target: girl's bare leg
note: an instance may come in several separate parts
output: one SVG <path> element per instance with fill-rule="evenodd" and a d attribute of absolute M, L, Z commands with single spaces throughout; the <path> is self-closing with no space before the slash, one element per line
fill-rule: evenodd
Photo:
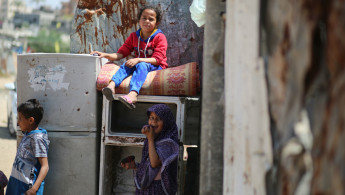
<path fill-rule="evenodd" d="M 115 94 L 115 82 L 114 81 L 110 81 L 110 82 L 107 87 L 111 89 L 112 93 Z"/>

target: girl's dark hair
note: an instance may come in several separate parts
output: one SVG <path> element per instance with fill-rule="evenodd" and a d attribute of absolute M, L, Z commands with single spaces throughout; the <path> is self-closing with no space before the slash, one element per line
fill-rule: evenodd
<path fill-rule="evenodd" d="M 162 17 L 162 12 L 160 8 L 153 6 L 146 5 L 142 7 L 141 6 L 138 16 L 138 20 L 140 20 L 142 13 L 145 9 L 150 9 L 156 12 L 156 19 L 157 23 L 161 21 Z"/>
<path fill-rule="evenodd" d="M 44 111 L 43 107 L 42 107 L 37 99 L 30 99 L 25 102 L 19 105 L 17 109 L 17 111 L 21 113 L 25 118 L 33 117 L 35 120 L 35 125 L 39 126 L 38 125 L 40 122 L 43 116 Z"/>

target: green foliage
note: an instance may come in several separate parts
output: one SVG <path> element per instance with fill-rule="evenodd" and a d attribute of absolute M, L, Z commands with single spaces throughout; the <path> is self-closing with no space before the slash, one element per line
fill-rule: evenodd
<path fill-rule="evenodd" d="M 22 28 L 27 29 L 30 27 L 29 23 L 27 22 L 23 22 L 22 24 Z"/>
<path fill-rule="evenodd" d="M 58 53 L 70 53 L 70 47 L 69 43 L 63 42 L 61 38 L 62 33 L 58 32 L 55 29 L 51 30 L 41 29 L 36 37 L 28 37 L 28 44 L 31 48 L 32 52 L 45 53 L 56 53 L 56 42 L 58 43 L 60 48 L 60 52 Z"/>

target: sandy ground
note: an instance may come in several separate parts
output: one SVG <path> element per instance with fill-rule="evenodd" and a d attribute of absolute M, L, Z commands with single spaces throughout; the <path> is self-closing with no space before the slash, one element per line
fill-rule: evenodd
<path fill-rule="evenodd" d="M 4 85 L 7 83 L 13 82 L 15 78 L 15 77 L 11 75 L 9 76 L 0 76 L 0 156 L 1 154 L 0 161 L 0 170 L 4 172 L 8 179 L 9 178 L 11 171 L 16 152 L 16 139 L 15 137 L 11 137 L 7 128 L 7 110 L 6 106 L 7 104 L 8 92 L 5 88 Z"/>

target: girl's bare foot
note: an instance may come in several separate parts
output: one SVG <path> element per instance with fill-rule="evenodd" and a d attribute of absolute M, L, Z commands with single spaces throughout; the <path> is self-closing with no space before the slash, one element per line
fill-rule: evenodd
<path fill-rule="evenodd" d="M 133 91 L 129 92 L 128 97 L 133 101 L 131 102 L 135 103 L 137 102 L 137 98 L 138 94 L 136 91 Z"/>
<path fill-rule="evenodd" d="M 132 91 L 127 95 L 119 97 L 119 101 L 120 101 L 126 105 L 129 109 L 134 109 L 136 107 L 135 104 L 137 100 L 137 94 L 138 96 L 137 92 L 133 91 Z"/>

